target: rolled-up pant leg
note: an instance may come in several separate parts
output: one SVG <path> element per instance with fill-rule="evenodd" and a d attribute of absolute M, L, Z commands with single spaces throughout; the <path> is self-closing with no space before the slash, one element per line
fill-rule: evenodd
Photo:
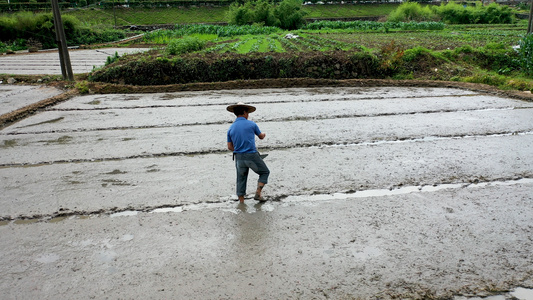
<path fill-rule="evenodd" d="M 259 182 L 266 184 L 268 183 L 268 179 L 270 172 L 263 160 L 259 155 L 259 153 L 247 153 L 243 154 L 237 154 L 235 163 L 237 172 L 237 195 L 242 196 L 246 194 L 247 176 L 248 178 L 249 169 L 252 169 L 255 173 L 259 175 L 258 183 Z"/>
<path fill-rule="evenodd" d="M 246 191 L 247 179 L 249 171 L 249 169 L 245 161 L 237 158 L 235 162 L 237 174 L 236 187 L 236 192 L 237 196 L 242 196 L 246 195 Z"/>
<path fill-rule="evenodd" d="M 261 157 L 260 157 L 258 153 L 257 152 L 257 157 L 254 159 L 252 164 L 250 164 L 250 168 L 257 174 L 259 175 L 258 183 L 259 182 L 266 184 L 268 183 L 268 179 L 270 172 L 268 168 Z"/>

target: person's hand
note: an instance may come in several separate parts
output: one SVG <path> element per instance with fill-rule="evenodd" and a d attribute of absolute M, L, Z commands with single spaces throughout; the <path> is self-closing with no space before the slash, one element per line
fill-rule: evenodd
<path fill-rule="evenodd" d="M 262 133 L 257 136 L 261 139 L 264 139 L 266 137 L 266 133 Z"/>

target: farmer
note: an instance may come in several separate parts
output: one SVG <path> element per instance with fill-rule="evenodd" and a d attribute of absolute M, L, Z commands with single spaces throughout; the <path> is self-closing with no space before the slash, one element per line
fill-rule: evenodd
<path fill-rule="evenodd" d="M 259 128 L 255 122 L 248 120 L 249 113 L 255 112 L 256 108 L 252 106 L 240 102 L 236 104 L 228 106 L 227 110 L 235 114 L 237 118 L 227 131 L 227 146 L 229 150 L 233 152 L 237 174 L 236 185 L 236 191 L 240 203 L 244 203 L 244 198 L 246 194 L 247 180 L 250 167 L 259 176 L 258 183 L 254 199 L 263 202 L 262 191 L 263 187 L 267 184 L 270 171 L 256 149 L 255 140 L 256 135 L 261 139 L 265 138 L 266 134 L 261 132 Z"/>

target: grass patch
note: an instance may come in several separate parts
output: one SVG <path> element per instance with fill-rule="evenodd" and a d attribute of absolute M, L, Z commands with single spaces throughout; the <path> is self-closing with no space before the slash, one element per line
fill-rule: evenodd
<path fill-rule="evenodd" d="M 69 136 L 62 136 L 57 139 L 53 140 L 40 141 L 46 143 L 46 145 L 51 145 L 58 144 L 63 145 L 68 143 L 73 140 L 73 137 Z"/>
<path fill-rule="evenodd" d="M 138 8 L 134 9 L 124 8 L 115 9 L 114 13 L 112 9 L 105 9 L 91 8 L 68 11 L 63 13 L 66 14 L 76 16 L 80 21 L 89 25 L 100 25 L 116 26 L 139 25 L 168 24 L 181 24 L 210 23 L 227 22 L 227 13 L 230 7 L 199 7 L 179 8 L 172 7 L 168 8 Z M 375 5 L 371 4 L 359 5 L 315 5 L 305 6 L 301 9 L 307 13 L 305 19 L 316 18 L 343 18 L 366 17 L 380 17 L 385 16 L 397 8 L 400 4 L 383 4 Z"/>
<path fill-rule="evenodd" d="M 304 6 L 303 10 L 308 14 L 304 18 L 343 18 L 366 17 L 379 17 L 386 16 L 397 8 L 398 8 L 399 4 L 384 4 L 374 5 L 368 4 L 347 5 L 333 4 L 331 5 L 314 5 Z"/>
<path fill-rule="evenodd" d="M 66 12 L 66 14 L 74 15 L 83 22 L 94 25 L 101 24 L 113 26 L 116 22 L 117 26 L 138 25 L 171 24 L 209 23 L 226 22 L 226 14 L 229 7 L 223 7 L 181 8 L 171 7 L 169 8 L 138 8 L 134 9 L 124 8 L 115 9 L 115 13 L 110 9 L 82 9 Z"/>
<path fill-rule="evenodd" d="M 13 139 L 14 140 L 4 140 L 3 144 L 1 145 L 0 146 L 2 148 L 11 148 L 17 146 L 17 140 Z"/>

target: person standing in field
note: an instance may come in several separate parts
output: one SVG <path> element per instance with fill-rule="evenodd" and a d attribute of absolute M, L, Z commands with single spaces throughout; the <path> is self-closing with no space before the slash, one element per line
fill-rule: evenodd
<path fill-rule="evenodd" d="M 236 104 L 228 106 L 227 110 L 235 114 L 236 119 L 227 132 L 227 146 L 230 151 L 233 151 L 233 155 L 235 162 L 237 176 L 236 181 L 236 192 L 240 203 L 244 203 L 244 199 L 246 192 L 247 181 L 249 169 L 252 169 L 259 177 L 254 199 L 262 202 L 266 201 L 262 195 L 262 189 L 268 183 L 268 179 L 270 172 L 256 148 L 255 141 L 255 135 L 261 140 L 265 138 L 266 134 L 261 132 L 257 124 L 248 119 L 249 114 L 257 109 L 253 106 L 240 102 Z"/>

